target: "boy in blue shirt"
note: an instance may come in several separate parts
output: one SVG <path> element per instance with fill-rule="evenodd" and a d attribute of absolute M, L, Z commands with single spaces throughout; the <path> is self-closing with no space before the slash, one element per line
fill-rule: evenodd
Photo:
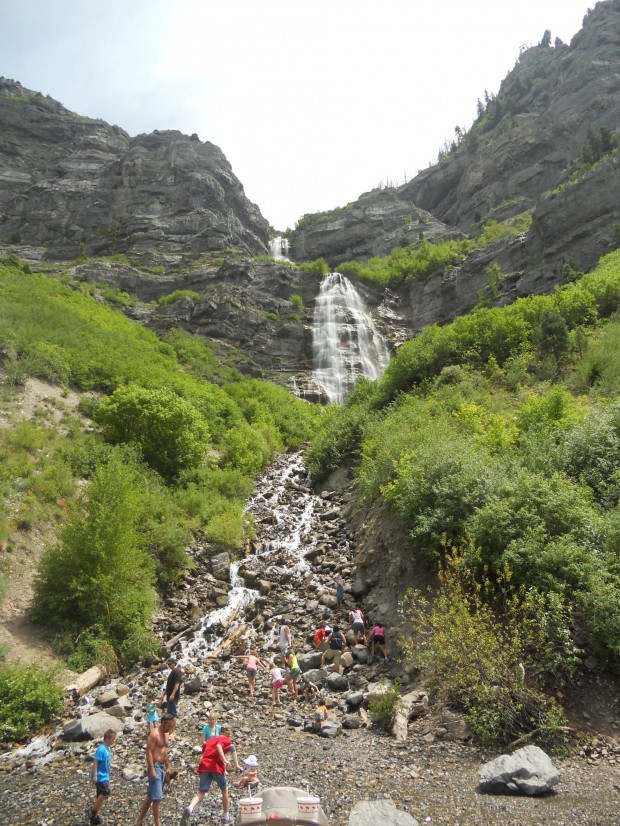
<path fill-rule="evenodd" d="M 98 826 L 103 822 L 99 814 L 101 808 L 106 799 L 110 794 L 110 768 L 119 769 L 118 765 L 112 763 L 112 749 L 116 741 L 117 733 L 112 729 L 108 729 L 104 735 L 103 742 L 98 746 L 93 760 L 92 777 L 96 787 L 96 798 L 92 806 L 89 823 L 93 826 Z"/>

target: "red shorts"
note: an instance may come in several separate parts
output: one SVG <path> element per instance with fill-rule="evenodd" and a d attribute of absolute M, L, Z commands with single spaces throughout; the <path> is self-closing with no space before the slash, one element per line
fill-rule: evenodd
<path fill-rule="evenodd" d="M 274 688 L 277 689 L 281 688 L 284 684 L 284 680 L 282 679 L 274 682 L 273 685 Z"/>

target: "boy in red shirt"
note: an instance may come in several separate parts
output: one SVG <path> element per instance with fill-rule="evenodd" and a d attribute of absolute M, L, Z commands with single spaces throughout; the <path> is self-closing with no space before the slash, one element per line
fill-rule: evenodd
<path fill-rule="evenodd" d="M 221 790 L 223 807 L 222 822 L 230 824 L 228 787 L 226 770 L 231 761 L 226 759 L 226 753 L 231 752 L 232 761 L 238 771 L 244 771 L 239 764 L 235 747 L 230 740 L 231 730 L 228 726 L 222 726 L 219 735 L 208 739 L 204 744 L 202 758 L 196 770 L 200 774 L 199 785 L 199 791 L 184 810 L 181 820 L 181 826 L 188 826 L 193 809 L 203 801 L 211 786 L 212 781 L 215 781 Z"/>

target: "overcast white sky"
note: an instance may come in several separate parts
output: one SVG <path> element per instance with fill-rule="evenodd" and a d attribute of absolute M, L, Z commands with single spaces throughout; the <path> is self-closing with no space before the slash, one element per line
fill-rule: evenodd
<path fill-rule="evenodd" d="M 445 138 L 453 139 L 455 125 L 470 127 L 475 115 L 477 98 L 498 90 L 500 81 L 514 65 L 521 46 L 539 43 L 546 28 L 567 43 L 579 29 L 591 0 L 359 0 L 0 0 L 0 74 L 57 99 L 71 110 L 118 125 L 133 135 L 158 129 L 177 129 L 215 143 L 223 150 L 250 199 L 257 203 L 266 219 L 279 230 L 293 225 L 302 214 L 343 205 L 387 179 L 400 184 L 434 161 Z"/>

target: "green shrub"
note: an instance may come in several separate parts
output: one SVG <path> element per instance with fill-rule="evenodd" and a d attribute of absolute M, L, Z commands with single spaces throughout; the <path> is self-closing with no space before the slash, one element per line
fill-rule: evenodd
<path fill-rule="evenodd" d="M 387 687 L 385 692 L 374 698 L 369 704 L 369 714 L 374 725 L 390 734 L 395 718 L 397 705 L 400 698 L 400 686 L 398 680 Z"/>
<path fill-rule="evenodd" d="M 369 420 L 369 413 L 364 404 L 356 404 L 352 398 L 341 408 L 335 405 L 329 406 L 325 411 L 319 432 L 311 445 L 305 454 L 304 460 L 311 475 L 315 481 L 319 481 L 327 476 L 330 471 L 336 468 L 359 448 L 365 426 Z"/>
<path fill-rule="evenodd" d="M 315 275 L 323 275 L 329 273 L 329 266 L 323 258 L 319 258 L 311 262 L 304 262 L 298 266 L 304 272 Z"/>
<path fill-rule="evenodd" d="M 70 668 L 78 672 L 83 672 L 95 665 L 101 666 L 109 675 L 117 672 L 119 663 L 118 657 L 113 643 L 100 626 L 94 626 L 82 630 L 78 635 L 76 641 L 66 644 L 67 663 Z"/>
<path fill-rule="evenodd" d="M 43 668 L 39 665 L 25 666 L 20 664 L 10 665 L 0 663 L 0 740 L 7 742 L 20 740 L 52 720 L 61 711 L 63 699 L 58 674 L 55 670 Z"/>
<path fill-rule="evenodd" d="M 131 385 L 126 387 L 119 387 L 111 397 L 101 400 L 96 413 L 96 419 L 107 439 L 113 443 L 132 442 L 138 444 L 146 462 L 166 478 L 173 479 L 184 469 L 197 466 L 204 462 L 210 443 L 209 430 L 205 420 L 191 403 L 181 398 L 175 393 L 165 389 L 152 390 Z"/>
<path fill-rule="evenodd" d="M 138 524 L 141 510 L 139 489 L 134 469 L 115 459 L 96 471 L 79 504 L 70 515 L 61 532 L 59 544 L 46 548 L 41 558 L 35 586 L 33 613 L 35 619 L 53 625 L 66 624 L 83 628 L 100 626 L 105 636 L 113 641 L 122 641 L 135 626 L 147 628 L 151 619 L 155 602 L 153 561 L 143 547 L 144 539 L 140 534 Z"/>
<path fill-rule="evenodd" d="M 227 510 L 212 517 L 207 524 L 204 532 L 207 539 L 211 542 L 226 547 L 238 549 L 242 547 L 244 540 L 253 534 L 246 516 L 244 507 L 240 506 L 235 509 L 229 505 Z"/>
<path fill-rule="evenodd" d="M 194 300 L 198 300 L 202 297 L 197 292 L 190 290 L 176 290 L 169 294 L 160 298 L 157 302 L 158 306 L 165 306 L 176 302 L 182 299 L 186 298 Z"/>
<path fill-rule="evenodd" d="M 475 739 L 485 745 L 503 745 L 526 733 L 536 731 L 540 742 L 557 745 L 562 738 L 563 714 L 555 702 L 541 691 L 536 681 L 542 665 L 559 676 L 570 674 L 577 662 L 578 653 L 570 641 L 570 616 L 559 597 L 546 598 L 535 591 L 516 590 L 510 586 L 510 572 L 505 570 L 500 581 L 476 580 L 474 570 L 479 567 L 475 551 L 469 548 L 465 555 L 452 548 L 439 570 L 439 588 L 431 603 L 417 591 L 408 592 L 404 611 L 413 628 L 413 636 L 403 641 L 409 659 L 420 669 L 433 698 L 465 713 Z M 486 601 L 493 594 L 493 602 Z"/>
<path fill-rule="evenodd" d="M 417 548 L 425 553 L 428 560 L 432 561 L 440 547 L 440 538 L 461 539 L 466 519 L 486 501 L 494 484 L 495 464 L 487 451 L 470 437 L 460 437 L 454 427 L 444 420 L 438 419 L 419 429 L 408 452 L 397 461 L 394 480 L 382 488 L 384 497 L 409 529 Z"/>

